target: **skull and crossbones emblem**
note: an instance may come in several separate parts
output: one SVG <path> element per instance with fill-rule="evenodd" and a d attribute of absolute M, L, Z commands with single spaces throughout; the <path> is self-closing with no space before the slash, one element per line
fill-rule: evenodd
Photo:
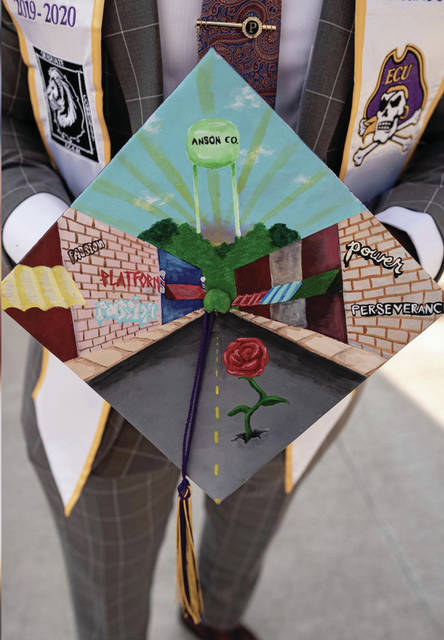
<path fill-rule="evenodd" d="M 376 84 L 364 107 L 356 132 L 361 138 L 360 143 L 353 151 L 352 159 L 355 167 L 360 167 L 364 161 L 374 150 L 379 149 L 378 156 L 381 157 L 383 150 L 392 151 L 397 147 L 403 155 L 412 149 L 417 139 L 419 123 L 427 101 L 427 85 L 424 72 L 424 56 L 420 49 L 412 44 L 407 44 L 400 55 L 397 47 L 391 50 L 385 57 L 379 70 Z"/>
<path fill-rule="evenodd" d="M 399 132 L 410 126 L 418 124 L 422 109 L 417 109 L 409 118 L 408 89 L 404 84 L 391 87 L 381 95 L 378 109 L 372 118 L 361 118 L 358 131 L 363 143 L 368 135 L 372 135 L 372 141 L 365 146 L 361 146 L 354 154 L 353 159 L 355 165 L 360 166 L 367 155 L 379 146 L 391 141 L 401 146 L 403 153 L 407 152 L 413 141 L 413 137 L 400 135 Z"/>

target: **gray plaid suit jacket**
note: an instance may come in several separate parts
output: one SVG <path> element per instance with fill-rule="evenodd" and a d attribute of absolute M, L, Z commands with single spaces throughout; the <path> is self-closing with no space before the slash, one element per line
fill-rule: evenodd
<path fill-rule="evenodd" d="M 102 41 L 103 59 L 104 112 L 110 133 L 113 155 L 162 102 L 162 70 L 157 5 L 155 0 L 108 0 L 105 4 Z M 310 71 L 302 101 L 299 134 L 311 149 L 335 171 L 339 170 L 349 119 L 353 86 L 354 42 L 353 34 L 354 0 L 324 0 Z M 17 35 L 8 15 L 3 11 L 3 214 L 4 220 L 21 201 L 38 192 L 52 193 L 69 203 L 71 198 L 62 179 L 51 167 L 33 118 L 26 77 L 26 69 L 20 55 Z M 440 105 L 400 182 L 380 199 L 378 210 L 394 204 L 432 214 L 444 236 L 444 100 Z M 34 384 L 39 368 L 39 351 L 32 354 L 32 376 L 28 376 L 29 389 Z M 31 402 L 25 402 L 25 420 L 35 420 Z"/>
<path fill-rule="evenodd" d="M 103 79 L 105 116 L 110 132 L 114 154 L 162 102 L 162 72 L 157 4 L 155 0 L 108 0 L 105 4 L 103 27 Z M 301 107 L 299 134 L 312 150 L 335 171 L 339 170 L 349 119 L 353 86 L 354 42 L 353 36 L 354 0 L 324 0 L 311 66 Z M 59 175 L 51 168 L 33 119 L 27 83 L 25 66 L 20 57 L 17 35 L 8 15 L 3 11 L 3 214 L 4 220 L 18 204 L 30 195 L 43 191 L 55 194 L 69 203 L 71 198 Z M 440 103 L 408 168 L 397 185 L 381 198 L 377 210 L 396 205 L 427 212 L 433 216 L 444 236 L 444 101 Z"/>

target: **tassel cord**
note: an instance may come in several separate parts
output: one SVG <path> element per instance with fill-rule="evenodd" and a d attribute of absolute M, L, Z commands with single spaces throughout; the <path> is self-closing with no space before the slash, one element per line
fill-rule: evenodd
<path fill-rule="evenodd" d="M 197 413 L 199 398 L 203 380 L 207 354 L 210 342 L 214 318 L 213 314 L 204 313 L 203 324 L 199 352 L 193 384 L 190 400 L 187 418 L 184 431 L 182 451 L 182 468 L 181 466 L 182 479 L 178 487 L 179 496 L 182 498 L 186 497 L 188 493 L 189 483 L 187 479 L 187 470 L 191 448 L 192 439 L 194 432 L 195 421 Z"/>
<path fill-rule="evenodd" d="M 202 594 L 199 581 L 197 564 L 193 538 L 191 504 L 191 489 L 187 476 L 187 471 L 199 400 L 214 319 L 214 314 L 204 313 L 203 322 L 199 351 L 184 431 L 182 453 L 181 481 L 178 487 L 178 498 L 176 542 L 177 548 L 177 584 L 181 599 L 182 610 L 185 615 L 191 617 L 196 624 L 200 622 L 203 605 Z"/>

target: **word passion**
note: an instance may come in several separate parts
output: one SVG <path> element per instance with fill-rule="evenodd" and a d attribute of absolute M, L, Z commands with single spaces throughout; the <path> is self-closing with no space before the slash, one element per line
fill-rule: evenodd
<path fill-rule="evenodd" d="M 73 249 L 67 251 L 69 257 L 72 264 L 74 264 L 84 258 L 94 254 L 98 252 L 102 249 L 106 248 L 106 244 L 102 239 L 98 239 L 93 241 L 84 243 Z"/>
<path fill-rule="evenodd" d="M 137 324 L 141 327 L 146 327 L 149 323 L 157 320 L 159 305 L 150 301 L 146 302 L 141 302 L 139 296 L 134 296 L 130 300 L 123 299 L 111 300 L 101 299 L 96 302 L 96 305 L 94 318 L 100 327 L 106 321 L 112 320 L 120 324 Z"/>
<path fill-rule="evenodd" d="M 399 277 L 403 272 L 404 263 L 400 257 L 395 258 L 370 247 L 358 241 L 351 241 L 346 246 L 347 251 L 343 259 L 345 267 L 348 267 L 351 259 L 355 254 L 367 260 L 371 260 L 376 265 L 381 265 L 384 269 L 392 270 L 395 278 Z"/>

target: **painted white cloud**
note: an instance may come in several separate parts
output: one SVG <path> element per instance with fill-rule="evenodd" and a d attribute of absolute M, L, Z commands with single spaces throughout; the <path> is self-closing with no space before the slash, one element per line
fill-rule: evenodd
<path fill-rule="evenodd" d="M 143 204 L 156 205 L 157 207 L 161 207 L 169 203 L 174 198 L 174 194 L 171 193 L 167 194 L 162 198 L 153 195 L 149 193 L 145 193 L 138 198 L 136 198 L 134 202 L 135 206 L 142 207 Z"/>
<path fill-rule="evenodd" d="M 162 122 L 160 118 L 157 114 L 153 114 L 146 123 L 145 122 L 144 128 L 147 132 L 153 135 L 154 135 L 160 132 L 162 128 Z"/>
<path fill-rule="evenodd" d="M 251 152 L 246 149 L 241 149 L 239 155 L 242 159 L 244 159 L 249 155 L 255 158 L 256 160 L 261 158 L 262 157 L 266 157 L 271 156 L 275 153 L 274 150 L 262 146 L 256 151 L 251 151 Z"/>
<path fill-rule="evenodd" d="M 232 100 L 228 107 L 237 110 L 247 108 L 259 108 L 262 106 L 262 102 L 260 98 L 256 92 L 249 87 L 243 87 L 240 91 L 236 90 L 237 91 L 232 92 L 231 97 Z"/>
<path fill-rule="evenodd" d="M 309 182 L 310 180 L 310 176 L 306 176 L 302 174 L 299 174 L 294 178 L 292 182 L 295 184 L 305 184 Z"/>
<path fill-rule="evenodd" d="M 167 204 L 173 200 L 174 199 L 174 195 L 173 193 L 169 193 L 163 198 L 159 204 L 159 206 L 162 206 Z"/>

